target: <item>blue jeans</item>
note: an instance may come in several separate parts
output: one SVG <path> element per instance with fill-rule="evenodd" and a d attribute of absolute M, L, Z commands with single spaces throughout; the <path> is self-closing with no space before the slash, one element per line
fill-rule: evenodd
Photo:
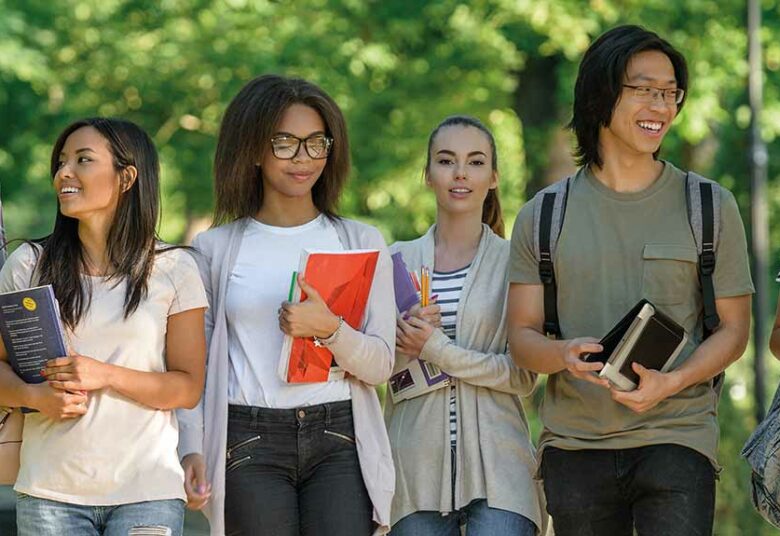
<path fill-rule="evenodd" d="M 611 450 L 584 450 L 568 451 L 547 447 L 542 454 L 542 473 L 547 501 L 547 509 L 552 517 L 556 536 L 634 536 L 712 536 L 715 499 L 715 471 L 709 460 L 703 455 L 689 448 L 672 444 L 660 444 L 636 448 Z"/>
<path fill-rule="evenodd" d="M 467 536 L 535 536 L 537 527 L 527 518 L 519 514 L 505 510 L 489 507 L 485 498 L 473 501 L 461 510 L 453 512 L 445 516 L 436 511 L 418 511 L 403 518 L 392 527 L 391 536 L 460 536 L 460 525 L 465 522 Z"/>
<path fill-rule="evenodd" d="M 17 493 L 16 509 L 18 536 L 64 536 L 68 535 L 91 536 L 142 536 L 150 534 L 158 535 L 182 536 L 184 516 L 184 501 L 176 499 L 151 501 L 110 506 L 85 506 L 48 500 Z M 156 532 L 143 531 L 144 528 L 156 528 Z"/>

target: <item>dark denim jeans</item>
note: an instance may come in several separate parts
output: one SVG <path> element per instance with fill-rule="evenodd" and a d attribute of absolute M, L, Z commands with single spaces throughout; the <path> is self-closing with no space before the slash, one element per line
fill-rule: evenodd
<path fill-rule="evenodd" d="M 226 536 L 272 535 L 276 536 L 339 535 L 352 536 L 369 535 L 373 530 L 372 505 L 364 484 L 357 455 L 352 417 L 351 400 L 287 410 L 239 406 L 230 406 L 229 411 L 225 509 Z"/>
<path fill-rule="evenodd" d="M 632 536 L 634 527 L 638 536 L 708 536 L 712 535 L 715 500 L 715 471 L 709 460 L 694 450 L 679 445 L 664 444 L 628 449 L 567 451 L 549 447 L 543 451 L 542 468 L 548 511 L 552 517 L 556 536 Z"/>

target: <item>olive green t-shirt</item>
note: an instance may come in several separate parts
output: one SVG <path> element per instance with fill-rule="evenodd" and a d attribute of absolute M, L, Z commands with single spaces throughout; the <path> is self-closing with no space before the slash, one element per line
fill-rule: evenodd
<path fill-rule="evenodd" d="M 690 339 L 672 368 L 678 368 L 702 341 L 702 299 L 697 270 L 697 250 L 687 215 L 684 180 L 685 173 L 666 162 L 662 174 L 652 185 L 640 192 L 618 193 L 601 184 L 588 169 L 580 169 L 571 182 L 564 221 L 554 261 L 560 326 L 564 339 L 587 336 L 601 338 L 643 297 L 683 325 Z M 650 411 L 639 414 L 612 400 L 609 391 L 600 386 L 575 378 L 567 370 L 549 376 L 541 411 L 544 428 L 540 440 L 540 449 L 549 446 L 570 450 L 587 449 L 620 449 L 667 443 L 687 446 L 707 456 L 715 467 L 718 436 L 717 410 L 718 396 L 710 381 L 692 386 L 663 401 Z M 716 298 L 753 294 L 744 229 L 733 194 L 721 187 L 721 225 L 713 280 Z M 512 283 L 541 284 L 533 249 L 533 204 L 532 200 L 521 209 L 513 230 L 511 244 L 510 279 Z"/>

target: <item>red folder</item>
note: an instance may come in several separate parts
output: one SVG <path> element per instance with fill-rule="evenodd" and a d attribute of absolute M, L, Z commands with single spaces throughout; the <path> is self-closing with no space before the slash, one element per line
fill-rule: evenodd
<path fill-rule="evenodd" d="M 346 324 L 356 329 L 360 329 L 371 288 L 379 254 L 379 250 L 354 250 L 334 252 L 304 250 L 301 257 L 300 272 L 304 274 L 305 281 L 316 289 L 334 314 L 342 316 Z M 326 347 L 316 347 L 312 338 L 295 338 L 285 336 L 280 362 L 279 372 L 283 380 L 289 383 L 308 383 L 323 382 L 343 379 L 345 373 L 336 365 L 331 352 Z M 293 301 L 304 301 L 306 296 L 296 283 Z"/>

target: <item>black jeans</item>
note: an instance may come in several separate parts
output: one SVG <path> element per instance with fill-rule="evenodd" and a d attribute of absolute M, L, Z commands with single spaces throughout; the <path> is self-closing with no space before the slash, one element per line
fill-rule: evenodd
<path fill-rule="evenodd" d="M 556 536 L 632 536 L 634 527 L 638 536 L 708 536 L 712 534 L 715 501 L 715 471 L 709 460 L 694 450 L 679 445 L 663 444 L 630 449 L 569 451 L 548 447 L 543 451 L 542 466 L 548 513 L 552 516 Z"/>
<path fill-rule="evenodd" d="M 326 535 L 338 536 L 369 535 L 373 530 L 372 505 L 362 478 L 355 444 L 351 400 L 287 410 L 240 406 L 229 406 L 225 510 L 226 536 L 268 535 L 273 536 Z"/>

